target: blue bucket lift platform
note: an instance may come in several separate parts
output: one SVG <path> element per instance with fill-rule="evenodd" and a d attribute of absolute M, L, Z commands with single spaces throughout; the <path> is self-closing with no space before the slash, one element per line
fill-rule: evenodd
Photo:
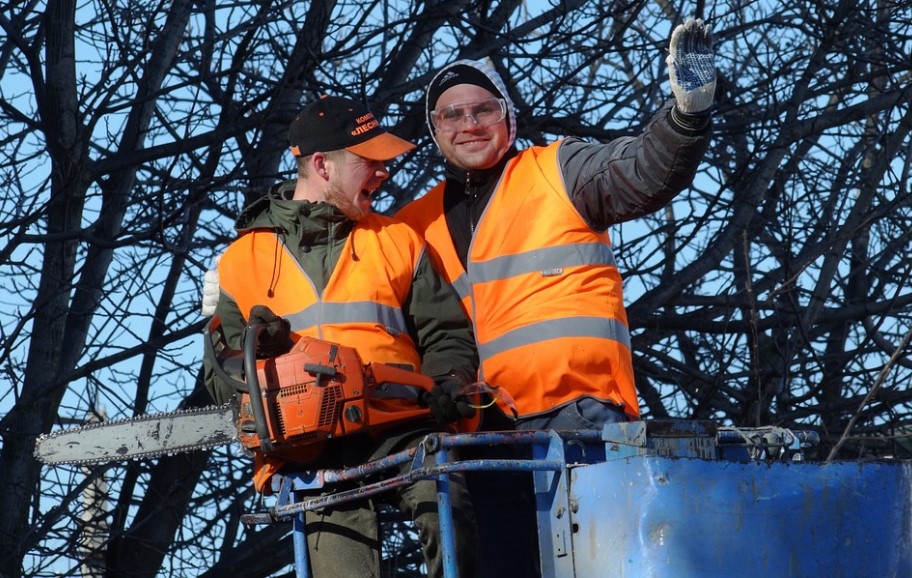
<path fill-rule="evenodd" d="M 803 461 L 804 449 L 815 443 L 815 434 L 776 428 L 717 428 L 709 422 L 671 421 L 610 424 L 601 431 L 490 432 L 473 434 L 431 434 L 416 448 L 349 470 L 317 470 L 276 478 L 274 506 L 244 518 L 247 523 L 293 522 L 296 576 L 307 578 L 309 574 L 302 512 L 353 499 L 362 499 L 423 478 L 437 478 L 446 578 L 456 578 L 447 477 L 450 472 L 472 470 L 523 470 L 534 475 L 542 578 L 806 578 L 912 578 L 912 461 L 845 461 L 822 463 Z M 530 444 L 534 458 L 527 460 L 455 460 L 453 449 L 463 445 Z M 398 472 L 402 464 L 410 464 L 408 471 L 350 491 L 324 496 L 306 496 L 308 491 L 386 471 Z"/>

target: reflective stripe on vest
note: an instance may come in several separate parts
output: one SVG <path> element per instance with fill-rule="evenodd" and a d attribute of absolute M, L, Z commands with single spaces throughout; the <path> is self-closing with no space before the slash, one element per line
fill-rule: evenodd
<path fill-rule="evenodd" d="M 537 249 L 520 254 L 496 257 L 487 261 L 474 263 L 470 267 L 472 280 L 476 283 L 485 283 L 527 273 L 539 272 L 543 276 L 552 276 L 561 274 L 565 268 L 584 265 L 603 265 L 617 267 L 611 246 L 598 244 L 575 244 Z"/>
<path fill-rule="evenodd" d="M 285 316 L 290 324 L 292 331 L 301 332 L 325 324 L 340 324 L 375 323 L 383 326 L 388 333 L 395 335 L 407 331 L 404 316 L 400 309 L 373 302 L 359 302 L 337 303 L 322 302 L 315 303 L 300 311 Z"/>
<path fill-rule="evenodd" d="M 532 345 L 560 338 L 586 337 L 599 338 L 607 338 L 630 347 L 630 341 L 628 329 L 624 324 L 616 320 L 593 317 L 583 317 L 566 317 L 539 322 L 521 327 L 505 333 L 498 337 L 478 346 L 480 356 L 485 359 L 489 359 L 499 354 L 528 345 Z"/>

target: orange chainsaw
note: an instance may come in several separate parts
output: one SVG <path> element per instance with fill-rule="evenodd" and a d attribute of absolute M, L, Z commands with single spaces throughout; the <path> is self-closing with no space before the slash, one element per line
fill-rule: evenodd
<path fill-rule="evenodd" d="M 40 461 L 51 464 L 96 464 L 129 459 L 141 459 L 179 452 L 210 448 L 237 440 L 243 447 L 267 456 L 304 463 L 317 457 L 328 439 L 357 434 L 378 434 L 392 427 L 414 420 L 430 420 L 430 411 L 419 404 L 420 392 L 429 391 L 435 384 L 430 377 L 401 367 L 377 363 L 364 363 L 354 348 L 314 338 L 300 338 L 288 353 L 272 358 L 257 360 L 255 350 L 257 333 L 263 326 L 247 325 L 243 351 L 228 348 L 219 319 L 216 315 L 211 319 L 204 333 L 205 354 L 217 376 L 237 389 L 237 403 L 99 422 L 58 431 L 38 437 L 34 454 Z"/>
<path fill-rule="evenodd" d="M 219 321 L 214 317 L 206 331 L 207 353 L 218 376 L 235 387 L 239 395 L 238 437 L 243 447 L 275 457 L 304 462 L 317 458 L 326 440 L 354 434 L 369 433 L 375 434 L 408 421 L 430 418 L 430 411 L 418 403 L 421 391 L 430 391 L 434 385 L 432 378 L 411 370 L 383 363 L 364 363 L 355 348 L 310 337 L 301 337 L 285 355 L 257 361 L 254 346 L 244 347 L 243 367 L 256 367 L 256 372 L 246 372 L 245 380 L 238 379 L 225 369 L 238 363 L 240 352 L 227 348 Z M 247 327 L 244 344 L 255 344 L 257 327 Z"/>

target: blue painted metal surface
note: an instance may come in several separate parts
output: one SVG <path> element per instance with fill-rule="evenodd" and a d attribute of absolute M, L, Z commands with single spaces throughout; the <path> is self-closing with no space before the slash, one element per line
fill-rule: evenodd
<path fill-rule="evenodd" d="M 705 428 L 695 423 L 658 427 L 652 436 L 646 421 L 605 427 L 606 456 L 603 462 L 567 468 L 572 538 L 573 572 L 555 572 L 554 577 L 745 578 L 843 578 L 876 577 L 904 578 L 912 576 L 912 465 L 909 461 L 812 463 L 801 461 L 801 444 L 815 436 L 770 428 L 747 430 Z M 540 530 L 548 531 L 548 524 L 540 521 Z"/>
<path fill-rule="evenodd" d="M 438 476 L 436 481 L 437 487 L 438 521 L 440 536 L 440 541 L 443 546 L 443 573 L 446 578 L 458 578 L 455 550 L 455 531 L 450 494 L 449 476 L 445 473 Z M 436 453 L 436 463 L 442 467 L 450 461 L 448 448 L 443 447 Z"/>
<path fill-rule="evenodd" d="M 305 578 L 310 575 L 309 554 L 307 547 L 307 542 L 305 524 L 305 514 L 303 511 L 294 515 L 293 520 L 293 528 L 292 537 L 295 556 L 295 575 L 300 578 Z"/>
<path fill-rule="evenodd" d="M 570 470 L 570 494 L 578 507 L 571 515 L 574 524 L 573 547 L 576 576 L 679 578 L 712 576 L 729 577 L 831 577 L 912 577 L 912 549 L 909 487 L 912 480 L 910 463 L 832 463 L 824 465 L 800 462 L 742 463 L 686 458 L 635 456 Z"/>
<path fill-rule="evenodd" d="M 909 461 L 812 463 L 802 461 L 802 447 L 813 442 L 814 434 L 769 428 L 718 429 L 703 422 L 638 422 L 605 426 L 604 431 L 544 432 L 512 432 L 429 436 L 419 447 L 352 470 L 323 470 L 280 478 L 276 505 L 267 512 L 248 516 L 249 524 L 300 519 L 303 511 L 369 496 L 426 478 L 437 479 L 446 576 L 455 576 L 447 474 L 471 469 L 531 471 L 534 476 L 543 578 L 706 578 L 811 578 L 912 578 L 912 465 Z M 535 459 L 449 461 L 448 450 L 463 445 L 532 444 Z M 408 472 L 348 492 L 302 498 L 297 491 L 319 489 L 337 482 L 389 470 L 411 462 Z M 297 576 L 308 577 L 305 529 L 300 523 L 294 525 Z"/>

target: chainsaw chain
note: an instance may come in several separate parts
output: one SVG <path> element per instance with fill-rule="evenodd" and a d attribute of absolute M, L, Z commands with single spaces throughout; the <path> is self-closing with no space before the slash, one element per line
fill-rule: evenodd
<path fill-rule="evenodd" d="M 138 415 L 134 417 L 113 419 L 92 423 L 88 423 L 39 435 L 36 439 L 36 443 L 33 452 L 34 457 L 40 461 L 39 448 L 40 442 L 64 435 L 122 425 L 126 423 L 139 423 L 190 414 L 197 414 L 220 413 L 231 404 L 220 406 L 207 406 L 199 408 L 180 409 L 172 411 Z M 212 442 L 200 444 L 188 444 L 174 447 L 166 451 L 157 451 L 140 452 L 127 458 L 123 458 L 116 455 L 82 459 L 60 460 L 53 465 L 78 465 L 87 466 L 103 464 L 115 461 L 132 461 L 158 458 L 188 451 L 212 449 L 224 445 L 225 441 L 213 440 Z"/>

